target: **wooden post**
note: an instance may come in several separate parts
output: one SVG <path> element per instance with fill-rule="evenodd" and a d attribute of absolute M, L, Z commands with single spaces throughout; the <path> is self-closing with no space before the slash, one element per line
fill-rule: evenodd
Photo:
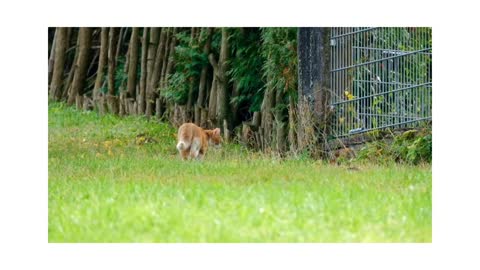
<path fill-rule="evenodd" d="M 100 101 L 100 106 L 102 107 L 103 115 L 107 114 L 109 112 L 107 103 L 107 99 L 105 95 L 103 95 Z"/>
<path fill-rule="evenodd" d="M 253 133 L 251 128 L 249 124 L 243 122 L 242 127 L 241 142 L 246 146 L 251 146 L 251 144 Z"/>
<path fill-rule="evenodd" d="M 293 98 L 291 95 L 289 98 L 289 108 L 288 112 L 289 116 L 289 124 L 288 122 L 289 127 L 288 132 L 289 150 L 292 152 L 296 153 L 298 149 L 297 146 L 297 128 L 295 124 L 297 123 L 297 113 L 296 115 L 297 107 L 294 103 Z"/>
<path fill-rule="evenodd" d="M 185 105 L 181 105 L 179 106 L 180 112 L 180 125 L 186 122 L 187 120 L 187 106 Z"/>
<path fill-rule="evenodd" d="M 93 99 L 85 95 L 83 97 L 83 110 L 93 110 Z"/>
<path fill-rule="evenodd" d="M 144 113 L 140 111 L 138 103 L 135 100 L 133 103 L 133 114 L 135 114 L 135 111 L 137 115 L 141 115 Z"/>
<path fill-rule="evenodd" d="M 201 108 L 200 115 L 201 115 L 200 118 L 200 125 L 202 128 L 206 128 L 207 126 L 208 114 L 208 110 L 204 108 Z"/>
<path fill-rule="evenodd" d="M 112 95 L 107 95 L 107 101 L 108 111 L 113 114 L 119 114 L 119 101 L 117 97 Z"/>
<path fill-rule="evenodd" d="M 254 111 L 252 122 L 252 126 L 257 127 L 259 127 L 261 123 L 261 112 L 257 111 L 255 113 Z"/>
<path fill-rule="evenodd" d="M 125 96 L 126 96 L 125 92 L 123 92 L 120 94 L 119 101 L 119 114 L 120 116 L 124 116 L 126 114 L 125 101 Z"/>
<path fill-rule="evenodd" d="M 226 119 L 224 119 L 223 122 L 223 128 L 224 140 L 227 144 L 229 142 L 230 136 L 230 131 L 228 129 L 228 124 Z"/>
<path fill-rule="evenodd" d="M 134 108 L 135 102 L 133 98 L 127 98 L 126 103 L 128 104 L 126 105 L 128 108 L 128 114 L 131 115 L 136 115 L 137 113 L 137 111 L 135 107 Z"/>
<path fill-rule="evenodd" d="M 318 147 L 321 152 L 321 157 L 326 157 L 325 152 L 325 141 L 328 135 L 328 118 L 330 111 L 328 107 L 330 96 L 330 28 L 321 27 L 319 28 L 300 28 L 298 32 L 298 89 L 299 102 L 306 100 L 306 109 L 313 112 L 314 117 L 312 125 L 316 126 L 321 134 L 315 134 L 317 138 Z M 303 134 L 306 126 L 299 124 L 302 122 L 299 118 L 298 131 L 299 135 Z M 300 118 L 301 112 L 298 113 Z M 300 137 L 299 139 L 299 147 L 300 145 Z"/>
<path fill-rule="evenodd" d="M 194 104 L 194 122 L 196 125 L 200 125 L 201 121 L 201 116 L 200 112 L 201 108 L 196 104 Z"/>
<path fill-rule="evenodd" d="M 156 113 L 155 114 L 157 119 L 160 119 L 162 115 L 161 114 L 161 100 L 162 99 L 158 98 L 156 100 L 156 111 L 155 109 Z"/>
<path fill-rule="evenodd" d="M 79 110 L 83 109 L 83 96 L 81 95 L 77 95 L 75 99 L 76 103 L 76 108 Z"/>
<path fill-rule="evenodd" d="M 75 98 L 75 105 L 78 111 L 79 110 L 83 109 L 83 96 L 79 95 L 78 94 Z"/>

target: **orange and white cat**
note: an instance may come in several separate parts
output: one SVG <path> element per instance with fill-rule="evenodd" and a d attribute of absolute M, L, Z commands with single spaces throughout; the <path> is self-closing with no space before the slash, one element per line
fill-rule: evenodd
<path fill-rule="evenodd" d="M 205 130 L 192 123 L 185 123 L 180 126 L 178 131 L 177 138 L 178 142 L 176 146 L 183 160 L 190 158 L 203 159 L 206 152 L 209 144 L 215 146 L 220 146 L 222 139 L 220 135 L 220 129 L 216 128 L 212 130 Z"/>

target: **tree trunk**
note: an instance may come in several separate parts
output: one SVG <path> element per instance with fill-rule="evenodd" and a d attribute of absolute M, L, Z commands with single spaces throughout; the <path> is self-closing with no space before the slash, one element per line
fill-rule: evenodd
<path fill-rule="evenodd" d="M 204 107 L 206 92 L 207 89 L 206 84 L 208 72 L 208 66 L 204 66 L 201 71 L 199 85 L 198 95 L 196 104 L 199 111 L 200 109 Z M 203 27 L 202 32 L 206 32 L 207 36 L 207 39 L 203 48 L 203 54 L 205 55 L 209 55 L 211 47 L 211 41 L 213 32 L 213 28 L 204 28 Z M 195 123 L 200 123 L 201 121 L 196 116 Z M 202 115 L 200 114 L 195 114 L 198 115 Z"/>
<path fill-rule="evenodd" d="M 161 31 L 160 37 L 159 44 L 157 47 L 157 51 L 155 55 L 155 59 L 153 68 L 153 72 L 150 83 L 151 84 L 150 89 L 153 91 L 150 93 L 154 98 L 158 84 L 161 74 L 161 70 L 165 53 L 165 40 L 166 36 L 167 28 L 163 28 Z"/>
<path fill-rule="evenodd" d="M 81 110 L 83 107 L 83 97 L 82 95 L 78 95 L 75 97 L 75 101 L 77 110 Z"/>
<path fill-rule="evenodd" d="M 173 67 L 174 63 L 174 52 L 177 41 L 176 37 L 177 29 L 178 28 L 174 28 L 173 31 L 171 41 L 170 41 L 167 65 L 165 73 L 164 82 L 164 87 L 166 87 L 168 83 L 168 77 L 172 72 Z"/>
<path fill-rule="evenodd" d="M 218 63 L 217 94 L 217 125 L 222 127 L 223 120 L 227 120 L 228 114 L 228 101 L 229 97 L 227 92 L 228 84 L 226 73 L 228 69 L 229 51 L 229 40 L 228 42 L 229 35 L 227 30 L 224 26 L 222 29 L 222 34 L 220 54 Z"/>
<path fill-rule="evenodd" d="M 147 99 L 148 99 L 146 111 L 146 116 L 148 117 L 152 116 L 157 96 L 157 88 L 158 84 L 161 74 L 161 70 L 165 49 L 164 50 L 166 33 L 167 29 L 163 28 L 161 31 L 159 43 L 155 55 L 155 59 L 151 79 L 149 83 L 150 85 L 147 92 Z"/>
<path fill-rule="evenodd" d="M 201 108 L 199 107 L 195 104 L 194 105 L 194 123 L 199 126 L 200 126 L 201 118 L 200 120 L 201 114 Z"/>
<path fill-rule="evenodd" d="M 108 41 L 109 29 L 106 27 L 102 27 L 101 33 L 100 48 L 100 53 L 98 66 L 97 71 L 95 84 L 93 92 L 93 98 L 95 101 L 98 97 L 100 93 L 100 89 L 102 86 L 104 74 L 105 67 L 107 62 L 108 52 Z"/>
<path fill-rule="evenodd" d="M 231 107 L 231 120 L 230 127 L 232 127 L 237 125 L 239 120 L 238 113 L 239 103 L 237 102 L 233 103 L 235 104 L 230 104 L 229 107 Z M 239 96 L 239 92 L 238 85 L 236 81 L 234 81 L 232 87 L 232 89 L 231 100 L 238 97 Z"/>
<path fill-rule="evenodd" d="M 96 59 L 99 57 L 100 50 L 95 50 L 95 54 L 91 58 L 90 63 L 87 70 L 87 74 L 92 74 L 92 72 L 91 72 L 94 66 L 97 65 L 98 67 L 98 62 L 100 62 Z M 96 72 L 95 71 L 93 75 L 91 75 L 91 76 L 95 75 L 96 78 Z M 94 36 L 93 34 L 92 38 L 92 40 Z"/>
<path fill-rule="evenodd" d="M 270 83 L 271 79 L 269 76 L 267 83 L 267 89 L 265 90 L 264 97 L 262 102 L 261 111 L 262 120 L 261 121 L 261 127 L 263 130 L 263 138 L 264 146 L 271 145 L 272 140 L 273 124 L 273 113 L 272 111 L 275 106 L 275 89 L 273 89 Z"/>
<path fill-rule="evenodd" d="M 77 32 L 77 35 L 75 45 L 75 52 L 71 67 L 68 75 L 66 83 L 64 86 L 64 90 L 62 95 L 62 99 L 65 100 L 67 99 L 69 94 L 70 94 L 72 82 L 73 82 L 74 74 L 77 68 L 77 62 L 79 51 L 80 36 Z M 70 31 L 73 32 L 73 29 Z"/>
<path fill-rule="evenodd" d="M 283 101 L 284 95 L 284 91 L 278 88 L 276 92 L 275 103 L 275 110 L 274 108 L 276 135 L 276 150 L 280 153 L 285 153 L 286 149 L 287 123 L 285 122 L 286 112 L 286 107 Z"/>
<path fill-rule="evenodd" d="M 218 63 L 213 54 L 209 54 L 209 61 L 213 68 L 214 79 L 215 87 L 212 86 L 212 90 L 210 93 L 210 102 L 214 98 L 216 98 L 215 107 L 216 107 L 215 120 L 216 120 L 214 124 L 217 126 L 222 127 L 223 123 L 223 120 L 227 119 L 227 108 L 228 104 L 227 87 L 228 82 L 226 78 L 227 63 L 229 50 L 228 35 L 226 28 L 222 28 L 222 34 L 220 54 Z M 213 121 L 212 116 L 209 112 L 209 118 Z M 213 96 L 214 92 L 217 97 Z"/>
<path fill-rule="evenodd" d="M 162 109 L 161 106 L 162 108 L 162 103 L 160 98 L 157 98 L 156 101 L 156 108 L 155 113 L 156 111 L 155 115 L 158 120 L 160 120 L 162 115 L 161 113 Z"/>
<path fill-rule="evenodd" d="M 253 113 L 252 122 L 252 126 L 256 128 L 257 130 L 261 123 L 261 112 L 257 111 Z"/>
<path fill-rule="evenodd" d="M 115 56 L 116 50 L 116 45 L 118 29 L 119 28 L 111 27 L 109 33 L 109 37 L 108 58 L 108 94 L 112 96 L 116 95 L 115 94 L 115 80 L 116 60 Z"/>
<path fill-rule="evenodd" d="M 83 27 L 80 28 L 79 37 L 80 44 L 79 45 L 79 52 L 78 59 L 77 63 L 78 69 L 75 73 L 72 85 L 72 90 L 69 97 L 68 102 L 69 106 L 73 104 L 77 95 L 83 95 L 83 93 L 88 65 L 89 58 L 91 46 L 91 42 L 92 28 Z"/>
<path fill-rule="evenodd" d="M 59 28 L 55 29 L 55 32 L 51 47 L 49 56 L 48 65 L 48 85 L 50 85 L 53 73 L 54 61 L 55 57 L 55 50 L 56 42 L 58 34 L 58 29 Z"/>
<path fill-rule="evenodd" d="M 115 44 L 115 59 L 118 59 L 119 55 L 120 55 L 122 42 L 124 35 L 126 32 L 126 28 L 122 27 L 121 27 L 117 36 L 118 40 Z"/>
<path fill-rule="evenodd" d="M 172 28 L 168 28 L 167 35 L 164 48 L 164 54 L 161 71 L 160 82 L 159 81 L 160 88 L 163 88 L 165 86 L 164 83 L 166 74 L 167 64 L 168 66 L 169 54 L 170 44 L 173 34 L 174 34 Z"/>
<path fill-rule="evenodd" d="M 210 92 L 209 100 L 208 113 L 208 118 L 209 122 L 208 126 L 211 127 L 216 123 L 217 115 L 216 117 L 217 89 L 217 79 L 215 75 L 214 74 L 212 84 Z"/>
<path fill-rule="evenodd" d="M 131 35 L 129 49 L 129 64 L 128 73 L 127 92 L 127 96 L 131 98 L 136 96 L 135 95 L 136 82 L 137 76 L 138 54 L 138 41 L 139 29 L 138 27 L 134 27 Z"/>
<path fill-rule="evenodd" d="M 127 105 L 126 107 L 127 101 L 126 92 L 121 92 L 119 95 L 119 116 L 124 116 L 127 112 Z"/>
<path fill-rule="evenodd" d="M 187 100 L 186 113 L 188 120 L 191 122 L 194 110 L 193 106 L 194 104 L 195 77 L 193 76 L 192 76 L 188 78 L 189 84 L 189 88 Z M 196 36 L 197 36 L 198 29 L 194 27 L 192 27 L 191 32 L 190 42 L 189 43 L 189 47 L 193 48 L 196 44 L 197 40 Z"/>
<path fill-rule="evenodd" d="M 150 28 L 150 42 L 148 52 L 147 65 L 146 98 L 145 102 L 146 107 L 145 114 L 148 117 L 152 115 L 153 107 L 155 101 L 153 93 L 155 89 L 152 89 L 152 79 L 155 73 L 153 72 L 156 55 L 160 34 L 161 28 Z"/>
<path fill-rule="evenodd" d="M 289 121 L 288 136 L 289 147 L 291 152 L 296 152 L 297 150 L 297 136 L 296 132 L 297 128 L 296 125 L 297 121 L 296 116 L 297 116 L 296 112 L 297 108 L 294 103 L 293 97 L 291 95 L 289 98 L 289 107 L 288 112 L 289 116 L 288 121 Z"/>
<path fill-rule="evenodd" d="M 148 27 L 144 27 L 143 31 L 142 44 L 141 65 L 140 89 L 139 97 L 137 100 L 138 111 L 137 113 L 142 116 L 145 112 L 145 100 L 146 96 L 147 68 L 147 61 L 148 39 L 148 35 L 149 29 Z"/>
<path fill-rule="evenodd" d="M 119 114 L 119 98 L 115 96 L 109 95 L 106 96 L 107 100 L 107 104 L 109 112 L 113 114 Z"/>
<path fill-rule="evenodd" d="M 203 108 L 200 108 L 200 127 L 205 128 L 207 128 L 208 112 L 208 110 Z"/>
<path fill-rule="evenodd" d="M 52 77 L 52 81 L 50 85 L 50 97 L 54 100 L 58 101 L 62 95 L 61 90 L 63 78 L 65 61 L 65 54 L 68 42 L 67 37 L 67 28 L 59 27 L 61 28 L 57 28 L 55 36 L 56 36 L 55 55 L 55 59 Z"/>

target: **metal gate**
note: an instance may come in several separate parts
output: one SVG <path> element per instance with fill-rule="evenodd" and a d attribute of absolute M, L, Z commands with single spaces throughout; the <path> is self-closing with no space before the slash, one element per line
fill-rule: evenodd
<path fill-rule="evenodd" d="M 331 29 L 331 105 L 334 111 L 332 130 L 332 135 L 336 137 L 342 137 L 357 133 L 390 127 L 395 128 L 413 127 L 432 118 L 432 41 L 431 28 L 421 27 L 415 27 L 395 28 L 344 27 Z"/>

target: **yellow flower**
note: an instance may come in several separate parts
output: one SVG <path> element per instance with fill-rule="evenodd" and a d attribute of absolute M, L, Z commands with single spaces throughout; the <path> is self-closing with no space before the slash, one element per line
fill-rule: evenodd
<path fill-rule="evenodd" d="M 355 98 L 349 91 L 345 91 L 344 94 L 347 99 L 347 100 L 351 100 Z"/>

